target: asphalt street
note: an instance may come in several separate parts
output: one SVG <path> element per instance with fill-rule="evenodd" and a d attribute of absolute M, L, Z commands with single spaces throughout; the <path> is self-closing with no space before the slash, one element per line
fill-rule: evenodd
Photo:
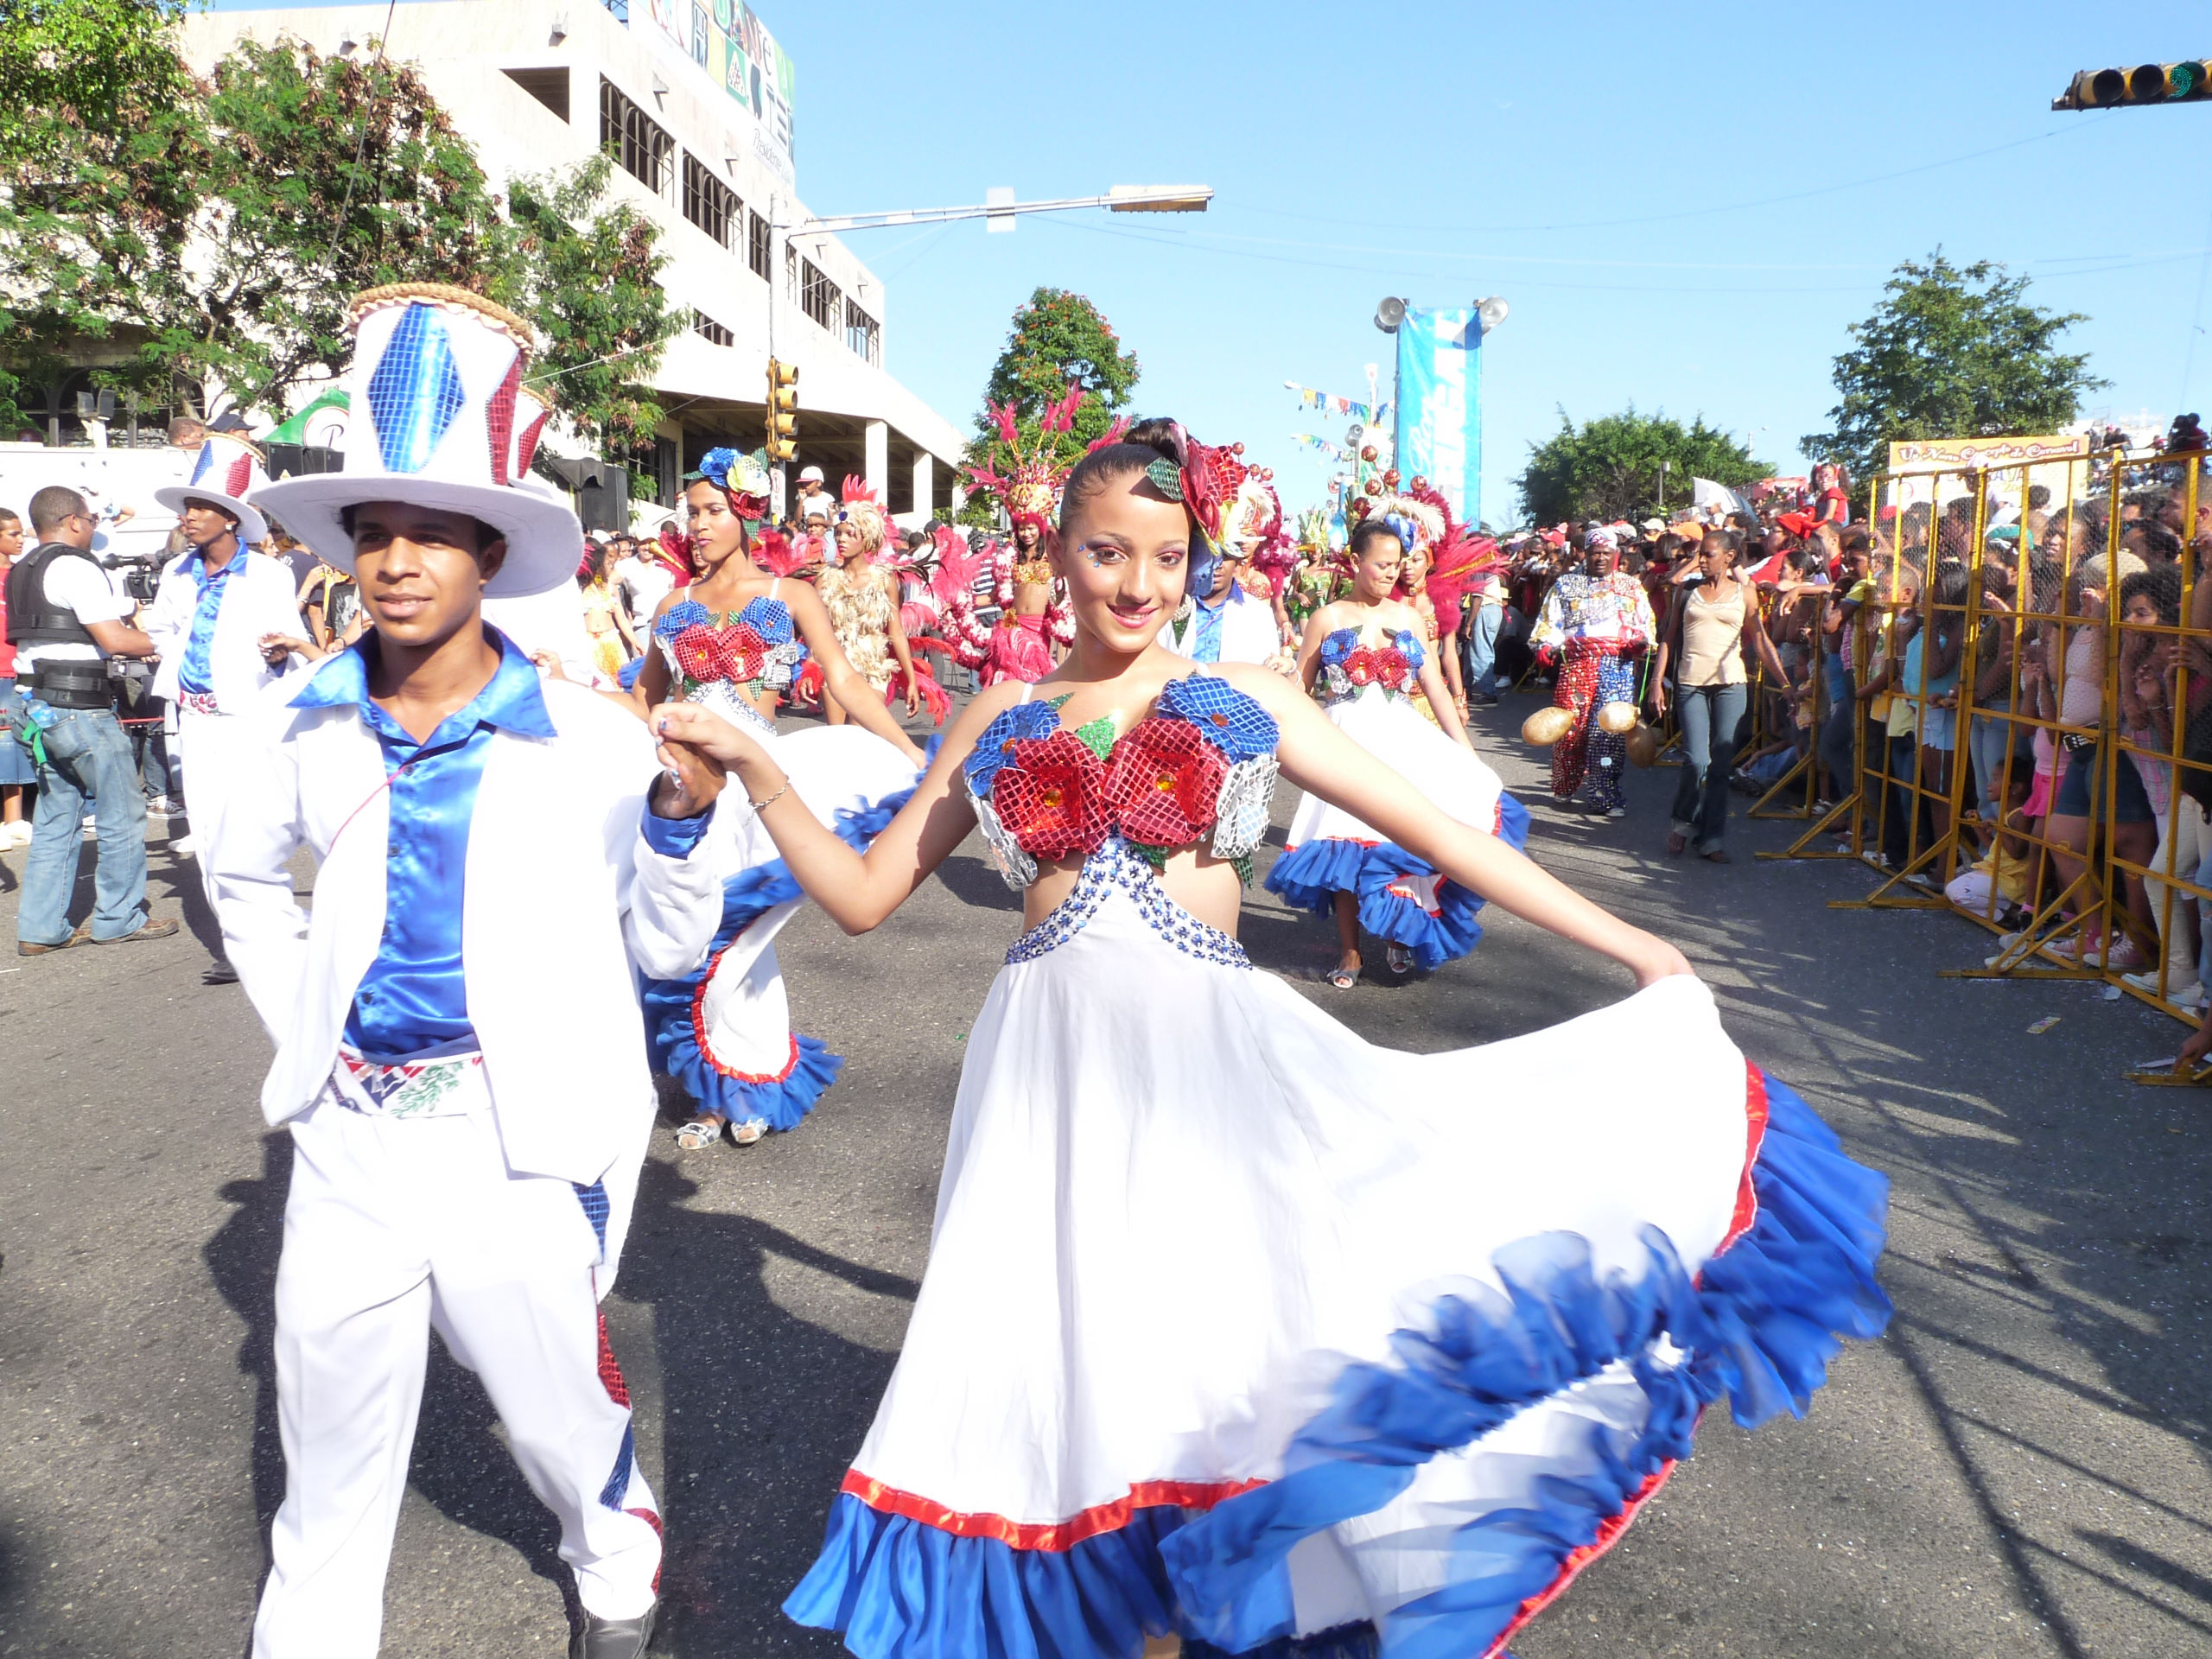
<path fill-rule="evenodd" d="M 2196 1091 L 2133 1086 L 2120 1073 L 2177 1045 L 2173 1022 L 2082 986 L 1945 980 L 1936 969 L 1979 963 L 1989 936 L 1956 918 L 1827 908 L 1874 885 L 1848 863 L 1752 861 L 1790 838 L 1785 824 L 1735 823 L 1732 867 L 1668 859 L 1661 848 L 1675 772 L 1633 773 L 1624 823 L 1553 810 L 1512 702 L 1483 718 L 1485 748 L 1535 814 L 1532 854 L 1592 897 L 1679 942 L 1714 987 L 1738 1043 L 1804 1095 L 1895 1187 L 1885 1278 L 1899 1309 L 1890 1337 L 1847 1351 L 1808 1419 L 1745 1434 L 1713 1413 L 1688 1462 L 1616 1548 L 1516 1645 L 1525 1659 L 1636 1654 L 1945 1658 L 2212 1655 L 2212 1475 L 2206 1465 L 2212 1100 Z M 156 849 L 156 907 L 187 916 L 197 938 L 5 962 L 0 1004 L 0 1656 L 241 1656 L 283 1480 L 271 1382 L 271 1296 L 290 1153 L 256 1107 L 268 1046 L 238 988 L 202 986 L 209 928 L 190 862 Z M 662 1651 L 693 1658 L 838 1650 L 777 1612 L 817 1547 L 827 1505 L 892 1366 L 920 1273 L 963 1038 L 1019 918 L 976 839 L 896 918 L 859 941 L 804 912 L 779 944 L 798 1023 L 849 1058 L 842 1080 L 800 1131 L 682 1158 L 658 1135 L 609 1319 L 669 1537 Z M 472 1376 L 435 1356 L 390 1579 L 384 1653 L 398 1657 L 559 1654 L 569 1631 L 554 1530 L 520 1480 Z M 1426 1051 L 1535 1031 L 1626 994 L 1620 972 L 1495 913 L 1477 954 L 1416 983 L 1304 991 L 1373 1040 Z M 1242 931 L 1261 969 L 1307 976 L 1331 960 L 1328 929 L 1253 891 Z M 1666 1054 L 1559 1052 L 1560 1071 L 1604 1068 L 1627 1091 Z M 21 854 L 0 862 L 0 938 L 11 938 Z"/>

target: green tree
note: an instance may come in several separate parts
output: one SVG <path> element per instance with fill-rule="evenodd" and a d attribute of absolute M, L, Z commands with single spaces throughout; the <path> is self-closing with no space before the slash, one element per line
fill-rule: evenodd
<path fill-rule="evenodd" d="M 348 301 L 360 289 L 404 281 L 448 282 L 505 301 L 514 285 L 515 238 L 472 149 L 454 130 L 413 67 L 368 52 L 361 60 L 325 57 L 287 37 L 268 44 L 244 39 L 214 67 L 205 111 L 211 156 L 189 283 L 149 350 L 195 376 L 218 383 L 238 407 L 269 414 L 280 410 L 290 389 L 345 359 Z"/>
<path fill-rule="evenodd" d="M 12 429 L 28 417 L 17 401 L 23 386 L 50 384 L 78 364 L 100 365 L 103 378 L 130 385 L 151 377 L 143 348 L 148 325 L 168 315 L 187 280 L 184 258 L 208 161 L 200 89 L 173 47 L 180 6 L 172 0 L 13 0 L 0 10 L 0 421 Z"/>
<path fill-rule="evenodd" d="M 2058 337 L 2085 316 L 2050 312 L 2024 300 L 2029 281 L 1987 261 L 1954 266 L 1938 248 L 1924 264 L 1901 263 L 1885 285 L 1885 296 L 1868 319 L 1849 328 L 1855 345 L 1834 359 L 1834 381 L 1841 400 L 1830 412 L 1833 429 L 1800 440 L 1807 454 L 1869 474 L 1886 463 L 1886 443 L 1900 440 L 2054 433 L 2075 418 L 2083 394 L 2108 384 L 2088 372 L 2088 356 L 2059 351 Z"/>
<path fill-rule="evenodd" d="M 519 238 L 519 289 L 513 303 L 537 325 L 547 344 L 531 369 L 531 389 L 558 406 L 572 429 L 612 459 L 652 443 L 663 413 L 647 383 L 669 340 L 686 325 L 658 280 L 667 257 L 658 250 L 658 227 L 624 203 L 606 203 L 612 162 L 604 153 L 567 174 L 518 177 L 510 186 L 510 208 Z"/>
<path fill-rule="evenodd" d="M 412 67 L 383 58 L 324 59 L 297 41 L 242 41 L 200 82 L 177 55 L 178 0 L 14 0 L 0 9 L 0 69 L 11 96 L 0 105 L 0 422 L 21 422 L 20 391 L 90 364 L 100 382 L 155 386 L 181 378 L 206 383 L 223 403 L 273 418 L 301 383 L 329 376 L 346 360 L 350 298 L 363 289 L 407 280 L 454 283 L 504 302 L 533 321 L 549 344 L 538 369 L 573 429 L 617 454 L 652 435 L 660 414 L 642 386 L 682 320 L 658 284 L 657 228 L 626 207 L 604 205 L 609 163 L 599 157 L 564 175 L 517 180 L 506 204 Z"/>
<path fill-rule="evenodd" d="M 1141 371 L 1136 355 L 1125 351 L 1107 320 L 1086 296 L 1063 289 L 1039 287 L 1014 315 L 1008 338 L 989 375 L 966 460 L 972 466 L 997 468 L 1007 454 L 989 412 L 989 406 L 1012 404 L 1025 442 L 1034 439 L 1044 410 L 1064 397 L 1071 384 L 1084 391 L 1070 432 L 1058 436 L 1056 446 L 1062 461 L 1071 465 L 1127 406 Z M 991 522 L 991 511 L 978 500 L 962 513 L 963 521 L 982 525 Z"/>
<path fill-rule="evenodd" d="M 1706 425 L 1700 414 L 1688 428 L 1669 416 L 1640 415 L 1632 405 L 1624 413 L 1597 418 L 1577 427 L 1561 408 L 1560 430 L 1542 444 L 1532 444 L 1529 465 L 1518 480 L 1525 517 L 1537 524 L 1588 518 L 1614 519 L 1653 511 L 1660 503 L 1662 461 L 1667 499 L 1678 505 L 1688 502 L 1693 477 L 1733 486 L 1758 480 L 1772 471 L 1725 432 Z"/>

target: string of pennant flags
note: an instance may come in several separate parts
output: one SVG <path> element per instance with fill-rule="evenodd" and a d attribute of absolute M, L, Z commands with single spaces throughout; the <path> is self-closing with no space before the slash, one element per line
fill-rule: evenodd
<path fill-rule="evenodd" d="M 1295 433 L 1292 435 L 1293 441 L 1331 460 L 1344 460 L 1349 458 L 1351 452 L 1344 447 L 1310 433 Z"/>
<path fill-rule="evenodd" d="M 1365 403 L 1329 393 L 1287 380 L 1284 386 L 1297 394 L 1301 407 L 1317 409 L 1327 413 L 1352 416 L 1363 423 L 1374 424 L 1386 422 L 1390 415 L 1391 404 L 1386 401 L 1371 406 Z"/>

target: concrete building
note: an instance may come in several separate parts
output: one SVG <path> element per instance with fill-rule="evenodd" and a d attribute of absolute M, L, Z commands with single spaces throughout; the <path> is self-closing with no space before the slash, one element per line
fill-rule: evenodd
<path fill-rule="evenodd" d="M 953 509 L 963 434 L 887 372 L 889 311 L 883 283 L 833 236 L 785 233 L 810 216 L 797 193 L 791 147 L 793 67 L 749 7 L 725 0 L 412 0 L 398 5 L 271 6 L 228 0 L 225 10 L 192 14 L 183 24 L 187 58 L 203 73 L 239 39 L 294 37 L 325 55 L 372 53 L 389 15 L 386 55 L 414 65 L 493 181 L 572 166 L 611 146 L 618 160 L 613 189 L 661 226 L 665 288 L 693 321 L 668 346 L 652 381 L 666 414 L 650 471 L 663 502 L 673 503 L 682 475 L 718 444 L 751 450 L 762 443 L 769 355 L 799 366 L 798 467 L 820 465 L 834 493 L 844 474 L 863 475 L 903 524 Z"/>

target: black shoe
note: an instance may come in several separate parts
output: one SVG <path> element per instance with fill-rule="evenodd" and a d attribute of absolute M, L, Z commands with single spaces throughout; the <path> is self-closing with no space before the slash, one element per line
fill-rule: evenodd
<path fill-rule="evenodd" d="M 658 1601 L 639 1618 L 618 1620 L 606 1619 L 586 1613 L 583 1628 L 573 1636 L 569 1649 L 569 1659 L 642 1659 L 651 1641 L 658 1611 Z"/>
<path fill-rule="evenodd" d="M 220 986 L 238 983 L 239 979 L 238 972 L 226 958 L 218 958 L 203 972 L 202 983 L 208 986 Z"/>

